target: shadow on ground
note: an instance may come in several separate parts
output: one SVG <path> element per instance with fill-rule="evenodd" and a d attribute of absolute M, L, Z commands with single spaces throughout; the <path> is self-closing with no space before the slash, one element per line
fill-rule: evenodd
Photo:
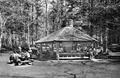
<path fill-rule="evenodd" d="M 33 77 L 21 76 L 14 76 L 4 75 L 0 75 L 0 78 L 2 77 L 3 78 L 33 78 Z"/>

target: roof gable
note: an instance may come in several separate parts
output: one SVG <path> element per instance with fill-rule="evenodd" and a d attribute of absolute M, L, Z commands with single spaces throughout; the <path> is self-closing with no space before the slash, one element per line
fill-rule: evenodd
<path fill-rule="evenodd" d="M 43 42 L 57 41 L 94 41 L 96 40 L 83 32 L 73 27 L 65 27 L 57 31 L 52 33 L 53 34 L 50 34 L 47 36 L 37 41 L 36 42 L 36 43 Z"/>

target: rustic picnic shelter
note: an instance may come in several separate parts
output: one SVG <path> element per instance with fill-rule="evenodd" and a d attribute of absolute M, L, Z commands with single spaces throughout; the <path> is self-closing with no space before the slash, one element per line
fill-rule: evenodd
<path fill-rule="evenodd" d="M 88 58 L 90 58 L 85 55 L 88 54 L 89 54 L 89 50 L 90 50 L 97 46 L 97 40 L 93 38 L 87 34 L 78 29 L 77 28 L 68 26 L 69 27 L 65 27 L 55 32 L 54 32 L 43 38 L 42 38 L 39 40 L 35 42 L 40 52 L 50 51 L 51 53 L 55 52 L 57 56 L 56 59 L 60 60 L 61 59 L 75 59 Z"/>

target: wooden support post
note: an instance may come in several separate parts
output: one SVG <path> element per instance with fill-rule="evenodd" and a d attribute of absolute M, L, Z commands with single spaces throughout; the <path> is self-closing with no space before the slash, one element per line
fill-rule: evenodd
<path fill-rule="evenodd" d="M 59 61 L 59 42 L 57 42 L 57 58 Z"/>
<path fill-rule="evenodd" d="M 54 45 L 53 47 L 53 41 L 52 43 L 52 51 L 54 51 L 54 47 L 53 49 Z"/>
<path fill-rule="evenodd" d="M 42 53 L 42 43 L 40 43 L 40 50 Z"/>
<path fill-rule="evenodd" d="M 57 59 L 59 62 L 59 53 L 57 51 Z"/>

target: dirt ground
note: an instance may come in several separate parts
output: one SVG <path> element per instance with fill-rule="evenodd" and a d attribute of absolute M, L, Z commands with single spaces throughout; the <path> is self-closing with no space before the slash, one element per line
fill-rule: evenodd
<path fill-rule="evenodd" d="M 32 64 L 34 65 L 17 66 L 7 64 L 8 59 L 9 55 L 7 54 L 3 54 L 1 55 L 0 56 L 0 78 L 120 78 L 120 62 L 119 64 L 117 63 L 96 63 L 88 61 L 84 62 L 76 61 L 36 61 Z"/>

